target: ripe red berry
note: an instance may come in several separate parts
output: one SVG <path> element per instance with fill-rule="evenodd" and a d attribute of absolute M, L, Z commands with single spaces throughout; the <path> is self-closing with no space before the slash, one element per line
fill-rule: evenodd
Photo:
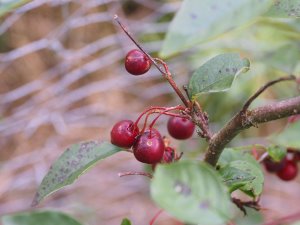
<path fill-rule="evenodd" d="M 149 70 L 151 66 L 151 62 L 149 58 L 141 51 L 136 49 L 129 51 L 125 59 L 125 67 L 128 72 L 129 73 L 133 75 L 141 75 L 145 73 Z"/>
<path fill-rule="evenodd" d="M 268 172 L 273 173 L 277 172 L 282 169 L 285 165 L 287 160 L 285 159 L 287 158 L 283 158 L 281 161 L 277 162 L 274 161 L 270 158 L 268 157 L 264 159 L 263 163 L 265 167 Z"/>
<path fill-rule="evenodd" d="M 126 148 L 130 148 L 134 143 L 136 138 L 139 133 L 139 129 L 138 128 L 134 123 L 133 121 L 129 120 L 124 120 L 120 121 L 114 125 L 111 131 L 111 143 L 117 146 Z"/>
<path fill-rule="evenodd" d="M 174 117 L 170 117 L 167 125 L 168 131 L 171 136 L 176 139 L 181 139 L 181 140 L 190 138 L 192 136 L 195 129 L 195 126 L 193 122 L 189 120 L 184 118 Z"/>
<path fill-rule="evenodd" d="M 139 136 L 138 136 L 136 141 L 133 146 L 133 150 L 135 158 L 139 161 L 145 163 L 150 164 L 154 164 L 160 162 L 163 156 L 165 147 L 164 144 L 163 140 L 160 135 L 159 137 L 152 129 L 151 136 L 149 131 L 145 132 Z"/>
<path fill-rule="evenodd" d="M 281 179 L 285 181 L 289 181 L 294 179 L 297 176 L 298 172 L 298 168 L 296 162 L 295 162 L 292 160 L 288 160 L 283 168 L 277 172 L 277 176 Z"/>

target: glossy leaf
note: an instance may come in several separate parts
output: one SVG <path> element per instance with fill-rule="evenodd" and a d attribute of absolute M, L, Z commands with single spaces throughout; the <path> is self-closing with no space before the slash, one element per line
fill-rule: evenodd
<path fill-rule="evenodd" d="M 248 59 L 243 59 L 236 53 L 229 53 L 225 54 L 221 54 L 211 59 L 198 68 L 193 74 L 190 80 L 188 88 L 190 96 L 193 98 L 202 93 L 217 92 L 226 91 L 231 87 L 232 83 L 237 75 L 248 70 L 250 66 L 250 63 Z"/>
<path fill-rule="evenodd" d="M 273 0 L 238 0 L 240 1 L 232 0 L 223 1 L 215 0 L 185 0 L 171 23 L 164 42 L 161 53 L 160 52 L 161 57 L 167 57 L 194 46 L 199 43 L 206 41 L 231 30 L 246 23 L 248 23 L 257 17 L 265 13 L 271 7 Z"/>
<path fill-rule="evenodd" d="M 223 169 L 224 170 L 232 170 L 232 168 L 236 169 L 241 175 L 247 173 L 251 176 L 252 176 L 252 179 L 248 179 L 250 180 L 244 182 L 244 184 L 237 188 L 239 189 L 252 197 L 256 197 L 259 196 L 262 192 L 263 188 L 264 178 L 263 174 L 260 168 L 259 168 L 251 162 L 249 162 L 245 160 L 237 160 L 229 163 L 228 166 Z M 233 179 L 234 177 L 236 175 L 233 175 Z"/>
<path fill-rule="evenodd" d="M 300 147 L 300 140 L 299 136 L 300 126 L 300 121 L 296 121 L 298 122 L 291 123 L 281 132 L 270 137 L 271 140 L 274 144 L 286 147 L 290 147 L 292 148 L 299 149 Z"/>
<path fill-rule="evenodd" d="M 16 8 L 30 1 L 31 0 L 4 0 L 6 1 L 1 1 L 0 4 L 0 16 L 3 16 L 10 12 Z"/>
<path fill-rule="evenodd" d="M 125 217 L 122 221 L 121 225 L 131 225 L 131 221 L 128 219 L 126 218 Z"/>
<path fill-rule="evenodd" d="M 73 183 L 76 179 L 94 165 L 100 160 L 110 156 L 120 151 L 120 148 L 107 142 L 90 141 L 82 143 L 75 144 L 70 147 L 53 163 L 48 172 L 42 181 L 40 185 L 32 203 L 33 206 L 36 205 L 47 196 L 56 191 L 68 185 Z"/>
<path fill-rule="evenodd" d="M 255 178 L 252 174 L 244 170 L 227 165 L 226 167 L 222 168 L 219 172 L 223 179 L 223 180 L 228 187 L 229 188 L 229 192 L 232 192 L 240 188 L 245 185 L 249 182 L 254 180 Z"/>
<path fill-rule="evenodd" d="M 273 161 L 278 162 L 279 162 L 285 157 L 286 153 L 286 148 L 283 148 L 279 146 L 269 146 L 267 149 L 267 151 L 269 155 L 272 159 Z"/>
<path fill-rule="evenodd" d="M 186 161 L 180 161 L 180 162 L 164 165 L 157 165 L 151 184 L 151 195 L 155 202 L 161 207 L 183 222 L 201 225 L 215 225 L 224 224 L 231 218 L 231 202 L 226 188 L 216 171 L 206 164 L 202 162 Z"/>
<path fill-rule="evenodd" d="M 273 5 L 267 13 L 266 15 L 268 16 L 277 17 L 300 17 L 300 1 L 298 0 L 276 0 Z"/>
<path fill-rule="evenodd" d="M 39 225 L 37 224 L 46 225 L 51 225 L 55 224 L 60 225 L 81 225 L 81 223 L 80 223 L 73 218 L 66 214 L 60 212 L 50 211 L 34 211 L 30 212 L 20 213 L 10 215 L 6 215 L 1 218 L 2 222 L 3 225 Z"/>

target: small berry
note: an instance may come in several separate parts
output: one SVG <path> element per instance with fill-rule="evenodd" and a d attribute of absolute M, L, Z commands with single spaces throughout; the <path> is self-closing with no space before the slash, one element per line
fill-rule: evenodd
<path fill-rule="evenodd" d="M 268 172 L 273 173 L 277 172 L 283 168 L 285 166 L 286 162 L 286 158 L 283 158 L 281 161 L 277 162 L 273 161 L 270 157 L 268 157 L 263 160 L 263 163 L 265 167 Z"/>
<path fill-rule="evenodd" d="M 150 164 L 154 164 L 160 162 L 163 156 L 165 147 L 164 144 L 163 140 L 160 135 L 159 137 L 157 134 L 158 133 L 151 131 L 151 137 L 149 131 L 144 132 L 144 133 L 137 137 L 137 139 L 133 146 L 133 150 L 135 158 L 139 161 L 145 163 Z"/>
<path fill-rule="evenodd" d="M 129 120 L 124 120 L 120 121 L 114 125 L 111 131 L 111 143 L 117 146 L 126 148 L 130 148 L 134 143 L 136 138 L 139 133 L 139 129 L 138 128 L 134 123 L 133 121 Z"/>
<path fill-rule="evenodd" d="M 125 59 L 125 67 L 128 73 L 129 73 L 133 75 L 141 75 L 145 73 L 149 70 L 151 66 L 151 62 L 149 58 L 141 51 L 136 49 L 129 51 Z"/>
<path fill-rule="evenodd" d="M 297 176 L 298 172 L 298 168 L 296 162 L 295 162 L 292 160 L 288 160 L 283 168 L 277 172 L 277 176 L 281 179 L 285 181 L 289 181 L 294 179 Z"/>
<path fill-rule="evenodd" d="M 168 121 L 167 127 L 170 135 L 174 138 L 176 139 L 180 139 L 181 140 L 190 138 L 192 136 L 195 129 L 195 126 L 193 122 L 189 120 L 184 118 L 174 117 L 170 117 L 170 118 Z"/>
<path fill-rule="evenodd" d="M 172 163 L 175 159 L 175 151 L 174 149 L 170 147 L 166 147 L 163 155 L 163 162 L 166 163 Z"/>

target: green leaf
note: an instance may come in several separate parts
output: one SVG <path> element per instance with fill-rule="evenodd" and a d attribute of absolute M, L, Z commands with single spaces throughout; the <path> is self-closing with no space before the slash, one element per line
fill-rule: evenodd
<path fill-rule="evenodd" d="M 226 185 L 228 186 L 229 190 L 230 193 L 240 188 L 245 185 L 249 182 L 254 180 L 256 178 L 248 172 L 245 171 L 228 165 L 226 167 L 222 168 L 219 172 L 223 179 Z"/>
<path fill-rule="evenodd" d="M 10 12 L 16 8 L 30 1 L 31 0 L 5 0 L 3 4 L 1 0 L 0 7 L 0 16 L 3 16 Z"/>
<path fill-rule="evenodd" d="M 120 151 L 120 148 L 107 142 L 90 141 L 86 142 L 72 145 L 70 148 L 66 149 L 64 153 L 53 163 L 48 172 L 42 181 L 34 198 L 32 204 L 34 206 L 36 205 L 47 196 L 56 191 L 68 185 L 73 183 L 76 179 L 93 166 L 100 160 L 110 156 Z"/>
<path fill-rule="evenodd" d="M 201 93 L 216 92 L 226 91 L 231 87 L 232 83 L 236 76 L 242 72 L 246 72 L 250 67 L 250 63 L 248 59 L 243 59 L 236 53 L 226 53 L 228 54 L 223 54 L 216 56 L 205 63 L 196 70 L 193 74 L 190 80 L 188 88 L 189 93 L 192 98 L 194 98 Z"/>
<path fill-rule="evenodd" d="M 257 17 L 265 13 L 271 6 L 273 1 L 271 0 L 238 0 L 240 1 L 232 0 L 223 1 L 215 0 L 185 0 L 171 23 L 164 42 L 160 56 L 163 57 L 167 57 L 194 46 L 199 43 L 206 41 L 231 30 L 246 23 L 248 23 Z"/>
<path fill-rule="evenodd" d="M 300 148 L 300 140 L 299 136 L 300 126 L 300 121 L 296 121 L 298 122 L 291 123 L 281 132 L 277 134 L 271 136 L 270 139 L 274 144 L 282 146 L 287 147 L 298 149 Z"/>
<path fill-rule="evenodd" d="M 73 218 L 66 214 L 60 212 L 50 211 L 33 211 L 31 212 L 19 213 L 10 215 L 6 215 L 1 218 L 3 225 L 36 225 L 40 224 L 45 225 L 51 225 L 55 224 L 60 225 L 81 225 L 81 223 L 80 223 Z"/>
<path fill-rule="evenodd" d="M 131 221 L 128 219 L 126 218 L 125 217 L 122 221 L 121 225 L 131 225 Z"/>
<path fill-rule="evenodd" d="M 157 165 L 151 184 L 151 193 L 152 197 L 157 204 L 177 218 L 187 223 L 191 223 L 201 225 L 214 225 L 225 224 L 231 217 L 231 206 L 232 206 L 226 186 L 223 183 L 216 171 L 203 162 L 187 161 L 181 161 L 175 163 L 164 165 Z"/>
<path fill-rule="evenodd" d="M 300 55 L 300 44 L 298 43 L 291 43 L 286 45 L 285 45 L 277 49 L 274 50 L 276 51 L 269 52 L 265 55 L 264 60 L 267 64 L 278 69 L 290 74 L 293 74 L 298 63 L 299 63 Z"/>
<path fill-rule="evenodd" d="M 300 17 L 300 1 L 298 0 L 275 0 L 273 5 L 267 13 L 266 16 L 279 17 L 284 17 L 282 18 L 289 17 Z"/>
<path fill-rule="evenodd" d="M 246 216 L 243 214 L 234 220 L 234 224 L 239 225 L 259 225 L 263 224 L 264 219 L 262 213 L 253 209 L 249 208 L 246 207 L 247 216 Z"/>
<path fill-rule="evenodd" d="M 279 146 L 275 146 L 273 145 L 267 148 L 267 151 L 269 155 L 272 159 L 273 161 L 278 162 L 279 162 L 285 157 L 286 153 L 286 148 L 283 148 Z"/>
<path fill-rule="evenodd" d="M 232 170 L 232 168 L 236 169 L 236 171 L 240 171 L 235 176 L 234 173 L 232 178 L 233 178 L 237 175 L 246 173 L 250 175 L 247 175 L 252 177 L 253 178 L 249 180 L 244 182 L 244 184 L 237 188 L 239 189 L 247 194 L 252 197 L 254 197 L 259 196 L 262 192 L 263 188 L 264 178 L 263 174 L 260 168 L 253 164 L 253 162 L 249 162 L 245 160 L 237 160 L 229 163 L 223 170 L 224 171 Z"/>

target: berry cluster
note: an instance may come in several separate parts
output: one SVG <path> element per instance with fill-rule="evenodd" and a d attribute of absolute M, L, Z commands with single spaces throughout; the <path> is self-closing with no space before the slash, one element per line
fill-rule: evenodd
<path fill-rule="evenodd" d="M 116 123 L 111 130 L 111 143 L 122 148 L 132 148 L 135 157 L 138 161 L 149 164 L 164 163 L 170 163 L 179 159 L 180 158 L 177 154 L 174 148 L 169 146 L 169 140 L 161 135 L 159 131 L 153 128 L 154 125 L 161 115 L 168 115 L 169 117 L 167 128 L 170 135 L 171 136 L 176 139 L 182 140 L 190 138 L 193 134 L 195 129 L 195 125 L 192 121 L 187 108 L 179 105 L 174 107 L 152 107 L 144 111 L 135 122 L 128 120 L 123 120 Z M 127 54 L 125 60 L 125 67 L 128 72 L 133 75 L 140 75 L 145 73 L 151 68 L 151 61 L 148 56 L 141 51 L 136 49 L 134 49 Z M 158 113 L 158 115 L 147 128 L 148 117 L 153 113 Z M 146 114 L 143 128 L 140 130 L 138 126 L 139 120 Z M 179 111 L 178 113 L 169 112 L 174 110 Z"/>
<path fill-rule="evenodd" d="M 279 178 L 285 181 L 289 181 L 295 179 L 298 173 L 298 168 L 297 164 L 300 160 L 300 152 L 297 151 L 293 149 L 289 148 L 288 150 L 287 148 L 287 154 L 281 161 L 277 162 L 273 161 L 270 157 L 265 158 L 263 162 L 264 165 L 267 171 L 271 173 L 275 173 Z"/>

